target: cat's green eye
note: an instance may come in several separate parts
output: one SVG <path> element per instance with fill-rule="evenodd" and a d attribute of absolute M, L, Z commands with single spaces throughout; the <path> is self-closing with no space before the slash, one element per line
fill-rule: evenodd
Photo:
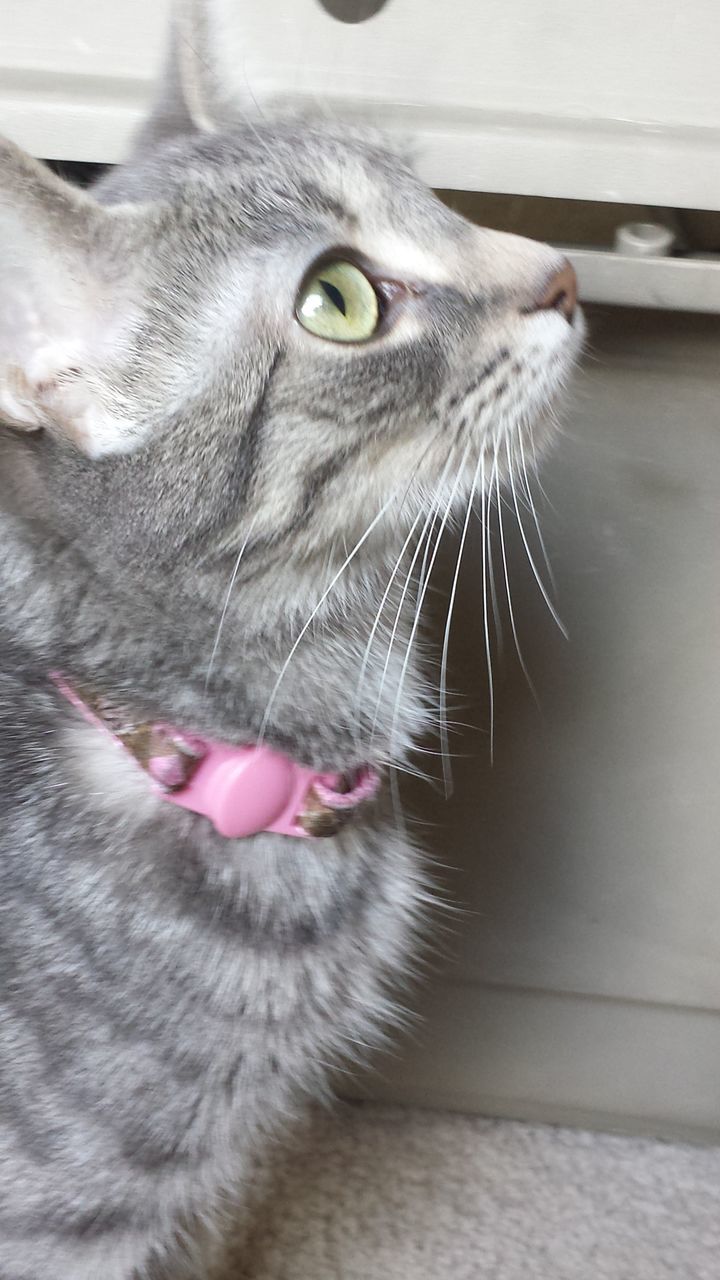
<path fill-rule="evenodd" d="M 303 327 L 316 336 L 335 342 L 362 342 L 373 336 L 379 326 L 381 315 L 377 294 L 370 280 L 357 266 L 347 261 L 333 260 L 318 269 L 305 281 L 296 304 L 296 315 Z"/>

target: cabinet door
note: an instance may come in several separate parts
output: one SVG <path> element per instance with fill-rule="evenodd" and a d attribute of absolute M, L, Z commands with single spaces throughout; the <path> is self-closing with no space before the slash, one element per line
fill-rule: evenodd
<path fill-rule="evenodd" d="M 720 208 L 720 103 L 715 70 L 720 39 L 720 7 L 715 0 L 603 0 L 387 0 L 367 22 L 347 23 L 330 15 L 328 8 L 351 10 L 361 0 L 208 0 L 223 27 L 221 46 L 226 79 L 259 104 L 278 95 L 330 113 L 372 118 L 418 142 L 421 172 L 435 186 Z M 113 5 L 81 0 L 6 0 L 0 11 L 0 126 L 32 151 L 52 157 L 113 161 L 119 159 L 148 99 L 150 82 L 161 57 L 168 0 L 119 0 Z"/>

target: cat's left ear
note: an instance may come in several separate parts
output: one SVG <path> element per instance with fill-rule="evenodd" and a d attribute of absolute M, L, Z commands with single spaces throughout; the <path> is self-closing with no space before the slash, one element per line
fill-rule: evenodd
<path fill-rule="evenodd" d="M 151 115 L 135 138 L 135 154 L 151 149 L 159 141 L 194 131 L 211 132 L 224 128 L 248 113 L 258 111 L 244 74 L 243 26 L 244 0 L 172 0 L 170 28 L 165 62 Z"/>
<path fill-rule="evenodd" d="M 137 426 L 124 413 L 108 374 L 113 348 L 117 346 L 124 287 L 122 278 L 112 279 L 111 263 L 121 257 L 127 282 L 127 257 L 117 253 L 122 236 L 123 211 L 103 208 L 89 196 L 61 180 L 44 165 L 0 137 L 0 424 L 28 432 L 43 429 L 66 438 L 91 457 L 130 449 L 137 440 Z"/>

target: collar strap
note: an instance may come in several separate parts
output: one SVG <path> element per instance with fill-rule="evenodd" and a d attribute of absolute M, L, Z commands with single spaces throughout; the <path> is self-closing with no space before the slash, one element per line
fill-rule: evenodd
<path fill-rule="evenodd" d="M 164 723 L 136 722 L 127 712 L 85 685 L 70 684 L 62 674 L 53 671 L 49 677 L 60 692 L 89 722 L 105 732 L 134 759 L 150 778 L 155 790 L 169 802 L 210 819 L 220 834 L 231 839 L 267 832 L 299 837 L 336 835 L 355 815 L 359 807 L 377 793 L 380 777 L 369 764 L 351 772 L 319 773 L 266 746 L 235 746 L 186 733 Z"/>

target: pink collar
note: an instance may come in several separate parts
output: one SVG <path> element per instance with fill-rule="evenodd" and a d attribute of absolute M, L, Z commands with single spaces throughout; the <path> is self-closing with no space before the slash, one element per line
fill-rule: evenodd
<path fill-rule="evenodd" d="M 297 837 L 335 835 L 353 816 L 358 807 L 377 793 L 379 774 L 370 766 L 363 766 L 350 776 L 340 773 L 319 773 L 264 745 L 238 747 L 188 734 L 166 724 L 133 721 L 124 711 L 85 686 L 71 685 L 59 672 L 51 672 L 50 678 L 65 698 L 91 723 L 109 734 L 149 776 L 155 789 L 170 803 L 209 818 L 220 834 L 231 839 L 267 832 Z"/>

